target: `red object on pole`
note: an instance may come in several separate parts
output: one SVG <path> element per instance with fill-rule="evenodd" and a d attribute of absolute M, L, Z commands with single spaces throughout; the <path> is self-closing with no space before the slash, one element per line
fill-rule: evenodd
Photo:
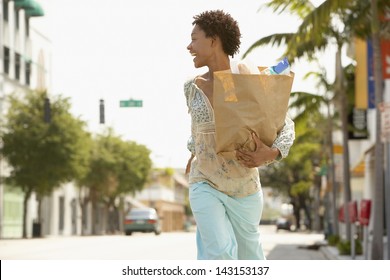
<path fill-rule="evenodd" d="M 364 226 L 368 226 L 369 224 L 371 208 L 371 200 L 366 199 L 362 199 L 360 205 L 360 215 L 359 220 L 360 224 Z"/>
<path fill-rule="evenodd" d="M 348 203 L 349 217 L 349 222 L 352 223 L 356 222 L 358 218 L 357 202 L 356 201 L 352 201 Z"/>
<path fill-rule="evenodd" d="M 383 79 L 390 79 L 390 40 L 386 40 L 382 39 L 381 42 L 381 53 L 382 63 Z"/>
<path fill-rule="evenodd" d="M 344 206 L 342 205 L 339 209 L 338 218 L 339 222 L 345 222 L 344 210 Z"/>

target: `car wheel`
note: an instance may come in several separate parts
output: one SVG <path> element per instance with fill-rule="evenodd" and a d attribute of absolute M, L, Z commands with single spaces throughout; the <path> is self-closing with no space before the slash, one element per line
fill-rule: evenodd
<path fill-rule="evenodd" d="M 128 231 L 124 233 L 127 235 L 132 235 L 132 232 Z"/>
<path fill-rule="evenodd" d="M 155 235 L 160 235 L 161 232 L 159 231 L 155 231 Z"/>

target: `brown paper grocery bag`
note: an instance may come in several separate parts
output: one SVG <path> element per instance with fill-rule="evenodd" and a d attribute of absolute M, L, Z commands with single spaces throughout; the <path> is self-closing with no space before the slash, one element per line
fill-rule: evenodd
<path fill-rule="evenodd" d="M 231 159 L 235 158 L 235 149 L 242 148 L 253 152 L 255 145 L 251 136 L 251 131 L 255 132 L 258 136 L 266 145 L 271 146 L 275 139 L 278 133 L 284 125 L 294 76 L 293 71 L 288 75 L 243 74 L 234 74 L 228 71 L 214 72 L 214 83 L 213 104 L 215 117 L 216 137 L 216 152 L 226 158 Z M 265 67 L 259 67 L 260 71 Z"/>

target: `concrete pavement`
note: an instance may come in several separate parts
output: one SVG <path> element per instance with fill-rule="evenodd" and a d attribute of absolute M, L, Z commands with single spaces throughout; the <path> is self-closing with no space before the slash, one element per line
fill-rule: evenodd
<path fill-rule="evenodd" d="M 268 260 L 324 260 L 328 257 L 322 253 L 319 245 L 323 245 L 325 239 L 323 234 L 321 233 L 306 231 L 287 231 L 281 230 L 277 231 L 275 225 L 260 225 L 261 236 L 264 252 Z"/>
<path fill-rule="evenodd" d="M 327 255 L 323 254 L 323 252 L 317 248 L 313 248 L 314 246 L 303 245 L 291 244 L 280 244 L 275 246 L 275 247 L 267 256 L 267 260 L 324 260 L 329 259 Z"/>
<path fill-rule="evenodd" d="M 95 260 L 123 260 L 150 259 L 171 260 L 175 259 L 186 260 L 196 260 L 195 232 L 181 232 L 163 233 L 158 236 L 151 234 L 135 234 L 131 237 L 123 235 L 101 236 L 81 236 L 55 237 L 28 239 L 20 239 L 0 240 L 0 259 L 7 260 L 28 259 L 43 260 L 41 259 L 64 260 L 78 259 Z M 274 226 L 262 226 L 260 228 L 262 233 L 261 237 L 265 256 L 270 260 L 319 260 L 334 259 L 333 255 L 325 254 L 318 244 L 323 245 L 324 237 L 321 233 L 276 231 Z"/>

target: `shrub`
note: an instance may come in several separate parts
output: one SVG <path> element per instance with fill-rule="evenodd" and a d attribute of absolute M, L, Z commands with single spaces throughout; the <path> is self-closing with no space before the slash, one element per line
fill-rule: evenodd
<path fill-rule="evenodd" d="M 349 241 L 340 241 L 337 245 L 338 250 L 340 255 L 350 255 L 351 253 L 351 245 Z M 361 255 L 363 250 L 362 247 L 362 245 L 359 239 L 356 239 L 355 242 L 355 254 L 357 255 Z"/>
<path fill-rule="evenodd" d="M 336 246 L 340 241 L 340 237 L 337 235 L 329 235 L 327 239 L 328 241 L 328 245 L 332 246 Z"/>

